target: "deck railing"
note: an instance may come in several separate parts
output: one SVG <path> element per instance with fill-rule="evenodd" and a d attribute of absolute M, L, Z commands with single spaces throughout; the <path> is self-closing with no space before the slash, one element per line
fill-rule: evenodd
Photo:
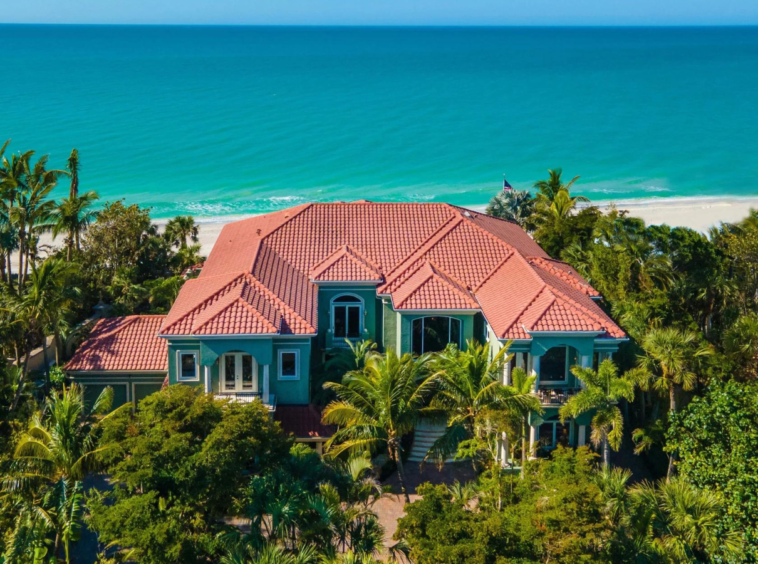
<path fill-rule="evenodd" d="M 539 388 L 536 392 L 536 394 L 543 406 L 562 405 L 572 396 L 579 392 L 582 388 Z"/>
<path fill-rule="evenodd" d="M 262 400 L 262 392 L 238 392 L 222 392 L 213 394 L 215 399 L 226 399 L 240 403 L 251 403 L 257 400 Z M 268 401 L 263 403 L 271 410 L 276 409 L 276 396 L 270 393 Z"/>

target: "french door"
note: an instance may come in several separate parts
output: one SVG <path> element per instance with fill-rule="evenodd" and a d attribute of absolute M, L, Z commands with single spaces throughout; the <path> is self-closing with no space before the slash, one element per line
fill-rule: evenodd
<path fill-rule="evenodd" d="M 223 392 L 258 392 L 257 363 L 254 358 L 250 355 L 242 353 L 227 353 L 222 356 L 221 363 L 221 380 Z"/>

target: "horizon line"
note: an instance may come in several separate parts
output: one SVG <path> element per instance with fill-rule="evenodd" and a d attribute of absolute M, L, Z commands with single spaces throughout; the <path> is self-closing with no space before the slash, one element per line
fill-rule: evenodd
<path fill-rule="evenodd" d="M 758 23 L 660 23 L 638 24 L 578 24 L 477 24 L 473 23 L 463 24 L 404 24 L 400 23 L 386 24 L 369 24 L 347 23 L 317 24 L 257 23 L 118 23 L 109 22 L 95 23 L 89 22 L 85 23 L 17 22 L 0 22 L 0 27 L 13 26 L 46 26 L 69 27 L 223 27 L 246 28 L 421 28 L 437 28 L 460 29 L 473 28 L 496 29 L 518 29 L 522 28 L 543 29 L 563 28 L 568 29 L 614 28 L 619 29 L 680 28 L 758 28 Z"/>

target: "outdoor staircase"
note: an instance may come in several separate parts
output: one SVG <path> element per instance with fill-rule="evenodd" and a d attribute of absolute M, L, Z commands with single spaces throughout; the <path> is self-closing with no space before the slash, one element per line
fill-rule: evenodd
<path fill-rule="evenodd" d="M 431 421 L 422 419 L 415 428 L 414 438 L 410 453 L 406 462 L 413 463 L 422 463 L 430 448 L 439 437 L 443 435 L 446 428 L 445 423 L 432 423 Z M 446 462 L 453 462 L 453 458 L 449 458 Z"/>

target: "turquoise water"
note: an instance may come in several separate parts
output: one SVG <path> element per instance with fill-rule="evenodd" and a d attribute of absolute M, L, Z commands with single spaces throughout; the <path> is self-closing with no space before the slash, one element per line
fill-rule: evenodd
<path fill-rule="evenodd" d="M 527 188 L 550 167 L 563 167 L 567 175 L 582 175 L 577 190 L 593 199 L 622 201 L 634 198 L 758 195 L 758 28 L 341 28 L 0 26 L 3 80 L 0 89 L 0 138 L 13 138 L 13 150 L 33 148 L 51 156 L 52 164 L 62 167 L 71 148 L 78 147 L 82 161 L 82 189 L 95 189 L 107 200 L 118 198 L 153 206 L 156 218 L 190 211 L 204 219 L 278 209 L 298 202 L 367 199 L 394 201 L 447 201 L 468 205 L 482 204 L 500 187 L 503 173 L 516 188 Z"/>

